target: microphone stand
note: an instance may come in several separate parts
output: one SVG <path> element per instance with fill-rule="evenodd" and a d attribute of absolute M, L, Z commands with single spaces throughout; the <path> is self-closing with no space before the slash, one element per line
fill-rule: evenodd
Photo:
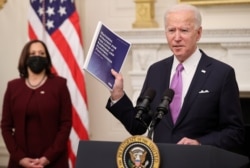
<path fill-rule="evenodd" d="M 149 126 L 148 134 L 147 137 L 152 140 L 152 137 L 156 123 L 157 119 L 156 121 L 157 118 L 155 117 L 151 122 Z"/>
<path fill-rule="evenodd" d="M 157 112 L 154 118 L 153 118 L 149 126 L 149 129 L 147 137 L 152 140 L 152 137 L 155 127 L 160 121 L 168 111 L 168 108 L 164 107 L 164 104 L 160 104 L 158 107 L 158 114 Z"/>
<path fill-rule="evenodd" d="M 167 89 L 164 93 L 164 95 L 161 102 L 157 108 L 157 112 L 154 116 L 154 117 L 151 121 L 150 126 L 149 124 L 149 129 L 147 137 L 152 140 L 153 130 L 154 132 L 155 127 L 160 121 L 169 110 L 169 105 L 172 100 L 172 99 L 174 95 L 174 91 L 171 89 Z"/>
<path fill-rule="evenodd" d="M 152 137 L 155 127 L 160 121 L 163 117 L 164 115 L 164 113 L 157 113 L 157 115 L 155 115 L 155 116 L 151 122 L 149 126 L 149 129 L 147 137 L 152 140 Z"/>

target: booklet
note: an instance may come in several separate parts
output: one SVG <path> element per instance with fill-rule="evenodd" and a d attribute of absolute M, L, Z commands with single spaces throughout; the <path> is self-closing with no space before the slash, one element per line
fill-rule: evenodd
<path fill-rule="evenodd" d="M 121 69 L 129 50 L 132 44 L 125 40 L 105 25 L 100 21 L 98 23 L 89 48 L 84 65 L 83 69 L 94 77 L 103 84 L 110 90 L 114 89 L 113 88 L 114 83 L 115 79 L 111 73 L 111 69 L 113 69 L 117 72 L 120 72 Z"/>

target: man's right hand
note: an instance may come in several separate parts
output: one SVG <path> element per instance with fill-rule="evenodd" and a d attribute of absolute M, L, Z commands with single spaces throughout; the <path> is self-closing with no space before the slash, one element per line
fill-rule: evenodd
<path fill-rule="evenodd" d="M 123 85 L 123 77 L 119 72 L 118 74 L 115 70 L 111 69 L 111 72 L 112 74 L 115 78 L 115 82 L 113 88 L 113 90 L 111 92 L 111 99 L 115 101 L 120 99 L 124 94 Z"/>

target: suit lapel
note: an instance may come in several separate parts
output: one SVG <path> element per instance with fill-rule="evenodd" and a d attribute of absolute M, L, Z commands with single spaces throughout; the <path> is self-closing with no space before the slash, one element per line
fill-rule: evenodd
<path fill-rule="evenodd" d="M 158 90 L 165 91 L 167 87 L 168 89 L 169 87 L 170 79 L 171 75 L 171 71 L 173 63 L 173 57 L 174 59 L 173 55 L 168 59 L 166 60 L 166 64 L 164 65 L 165 69 L 164 72 L 160 72 L 163 73 L 162 80 L 162 84 L 160 89 Z M 162 121 L 163 122 L 169 126 L 167 127 L 173 127 L 173 123 L 172 119 L 171 114 L 169 111 L 164 117 Z M 163 96 L 162 94 L 161 96 Z"/>
<path fill-rule="evenodd" d="M 168 65 L 169 69 L 168 67 L 166 78 L 167 76 L 167 88 L 170 88 L 170 84 L 169 86 L 171 79 L 170 80 L 171 76 L 171 71 L 173 64 L 173 57 L 174 59 L 173 55 L 171 61 L 168 62 Z M 169 126 L 167 127 L 173 127 L 174 125 L 172 119 L 171 113 L 170 110 L 169 111 L 166 115 L 165 117 L 167 125 Z"/>

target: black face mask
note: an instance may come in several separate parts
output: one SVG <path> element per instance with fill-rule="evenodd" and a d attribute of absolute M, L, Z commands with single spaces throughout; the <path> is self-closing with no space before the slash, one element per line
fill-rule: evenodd
<path fill-rule="evenodd" d="M 48 61 L 46 57 L 38 56 L 30 56 L 27 60 L 27 65 L 31 70 L 33 72 L 37 74 L 41 73 L 48 65 Z"/>

